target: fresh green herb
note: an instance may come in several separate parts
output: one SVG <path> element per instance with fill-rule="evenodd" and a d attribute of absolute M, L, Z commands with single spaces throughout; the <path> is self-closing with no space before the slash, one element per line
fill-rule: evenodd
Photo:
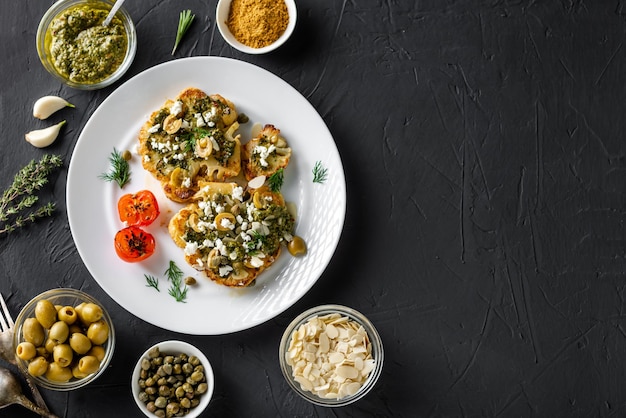
<path fill-rule="evenodd" d="M 174 261 L 170 261 L 168 267 L 165 272 L 171 284 L 168 292 L 177 302 L 181 302 L 185 303 L 188 288 L 183 282 L 183 273 L 181 269 L 176 265 Z"/>
<path fill-rule="evenodd" d="M 110 182 L 115 181 L 122 189 L 130 180 L 130 167 L 128 161 L 124 159 L 122 154 L 114 148 L 109 158 L 111 168 L 109 172 L 101 174 L 99 177 L 101 179 Z"/>
<path fill-rule="evenodd" d="M 195 16 L 189 9 L 184 11 L 180 12 L 177 33 L 175 43 L 171 55 L 175 55 L 174 54 L 182 38 L 185 34 L 189 28 L 193 21 Z"/>
<path fill-rule="evenodd" d="M 313 175 L 313 182 L 322 184 L 327 180 L 328 170 L 327 168 L 323 167 L 321 161 L 317 161 L 314 166 L 313 171 L 312 169 Z"/>
<path fill-rule="evenodd" d="M 12 185 L 4 191 L 0 200 L 0 221 L 4 222 L 4 225 L 0 226 L 0 235 L 11 232 L 18 228 L 30 223 L 34 222 L 38 219 L 51 215 L 55 208 L 55 204 L 51 202 L 25 215 L 19 213 L 27 209 L 33 207 L 39 198 L 32 193 L 42 188 L 48 181 L 48 177 L 52 170 L 61 166 L 62 162 L 61 157 L 54 155 L 44 155 L 37 163 L 33 160 L 19 171 L 15 176 Z"/>
<path fill-rule="evenodd" d="M 278 170 L 269 177 L 268 181 L 268 185 L 271 191 L 274 192 L 279 192 L 282 186 L 284 181 L 284 177 L 283 168 L 281 168 Z"/>
<path fill-rule="evenodd" d="M 146 286 L 155 288 L 156 290 L 160 292 L 160 290 L 158 286 L 159 282 L 159 279 L 154 277 L 150 275 L 144 274 L 144 276 L 147 282 Z"/>

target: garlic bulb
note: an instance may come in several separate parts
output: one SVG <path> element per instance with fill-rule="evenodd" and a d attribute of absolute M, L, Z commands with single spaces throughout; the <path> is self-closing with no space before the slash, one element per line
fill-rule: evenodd
<path fill-rule="evenodd" d="M 61 128 L 66 122 L 64 119 L 63 121 L 55 125 L 42 129 L 32 131 L 26 134 L 25 137 L 26 141 L 30 143 L 35 147 L 42 148 L 51 145 L 57 138 Z"/>
<path fill-rule="evenodd" d="M 34 105 L 33 110 L 33 116 L 39 119 L 44 120 L 57 111 L 65 107 L 69 107 L 74 108 L 75 106 L 64 99 L 60 97 L 56 96 L 44 96 L 37 100 Z"/>

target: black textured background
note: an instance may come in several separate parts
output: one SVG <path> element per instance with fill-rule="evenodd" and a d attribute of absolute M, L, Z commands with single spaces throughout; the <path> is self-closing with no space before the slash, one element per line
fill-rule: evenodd
<path fill-rule="evenodd" d="M 70 393 L 42 391 L 52 410 L 62 417 L 140 416 L 129 391 L 130 371 L 140 353 L 152 343 L 169 338 L 183 339 L 201 347 L 214 365 L 217 386 L 206 416 L 223 417 L 325 416 L 432 417 L 569 417 L 626 416 L 625 256 L 626 148 L 624 144 L 626 88 L 625 5 L 620 1 L 453 1 L 297 0 L 299 19 L 293 38 L 278 51 L 264 56 L 243 55 L 225 44 L 214 24 L 216 0 L 126 1 L 126 6 L 136 25 L 139 41 L 136 59 L 123 81 L 156 64 L 185 56 L 224 56 L 251 62 L 278 75 L 304 95 L 324 118 L 340 150 L 346 175 L 348 204 L 344 231 L 335 256 L 315 287 L 284 314 L 250 330 L 216 337 L 178 335 L 152 326 L 126 312 L 102 291 L 83 265 L 73 243 L 65 209 L 66 168 L 81 129 L 99 104 L 120 84 L 92 93 L 65 88 L 43 70 L 35 49 L 36 27 L 50 0 L 0 1 L 0 187 L 6 188 L 19 167 L 49 151 L 61 155 L 66 164 L 42 197 L 59 203 L 55 216 L 0 239 L 0 289 L 14 315 L 35 294 L 53 287 L 78 287 L 105 303 L 117 326 L 118 345 L 111 366 L 93 385 Z M 302 310 L 324 303 L 342 303 L 365 313 L 381 332 L 387 358 L 379 384 L 366 398 L 348 407 L 330 410 L 310 405 L 291 392 L 278 369 L 277 346 L 285 325 Z M 32 118 L 32 103 L 47 94 L 62 95 L 78 107 L 58 114 L 69 121 L 60 140 L 46 150 L 36 150 L 23 140 L 24 132 L 47 125 Z M 197 16 L 175 57 L 170 56 L 179 11 L 189 7 Z M 0 417 L 34 416 L 18 406 L 0 410 Z"/>

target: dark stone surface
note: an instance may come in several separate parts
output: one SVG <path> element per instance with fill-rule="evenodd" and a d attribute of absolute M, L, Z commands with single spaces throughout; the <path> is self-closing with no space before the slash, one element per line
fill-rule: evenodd
<path fill-rule="evenodd" d="M 224 42 L 214 24 L 216 0 L 181 2 L 128 1 L 126 7 L 136 23 L 139 44 L 136 58 L 125 80 L 156 64 L 186 56 L 225 56 L 253 63 L 280 76 L 305 96 L 323 117 L 337 143 L 346 172 L 348 202 L 345 228 L 335 256 L 314 288 L 285 313 L 252 329 L 225 336 L 190 336 L 164 331 L 131 315 L 105 294 L 83 265 L 72 240 L 65 208 L 66 169 L 81 129 L 99 104 L 120 84 L 95 92 L 77 91 L 58 84 L 40 65 L 35 48 L 35 28 L 51 1 L 4 1 L 0 3 L 0 185 L 6 189 L 17 169 L 48 151 L 61 155 L 67 163 L 41 197 L 58 203 L 56 215 L 8 236 L 0 236 L 0 289 L 14 315 L 35 294 L 53 287 L 78 287 L 103 301 L 117 325 L 118 346 L 110 368 L 92 385 L 70 393 L 42 391 L 53 412 L 65 417 L 139 416 L 130 394 L 130 371 L 138 355 L 154 342 L 173 337 L 201 346 L 213 363 L 217 386 L 206 416 L 231 417 L 316 416 L 497 417 L 581 417 L 626 415 L 625 256 L 626 150 L 624 109 L 626 60 L 624 6 L 622 1 L 365 1 L 298 0 L 299 20 L 294 37 L 281 49 L 264 57 L 240 54 Z M 385 345 L 386 365 L 378 385 L 365 399 L 345 408 L 329 410 L 308 404 L 290 391 L 280 372 L 276 351 L 282 331 L 294 315 L 322 303 L 342 303 L 363 312 L 376 324 Z M 36 98 L 49 94 L 64 96 L 78 108 L 61 113 L 69 122 L 60 140 L 44 151 L 24 143 L 23 133 L 46 124 L 32 119 L 31 106 Z M 175 57 L 170 56 L 179 11 L 188 7 L 198 15 Z M 13 405 L 0 411 L 0 416 L 35 416 Z"/>

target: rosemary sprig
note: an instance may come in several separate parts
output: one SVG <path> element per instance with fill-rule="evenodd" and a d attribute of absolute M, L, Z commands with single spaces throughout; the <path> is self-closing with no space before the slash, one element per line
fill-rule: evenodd
<path fill-rule="evenodd" d="M 184 285 L 182 280 L 183 276 L 182 270 L 176 265 L 174 261 L 170 261 L 168 267 L 165 272 L 171 284 L 168 292 L 177 302 L 181 302 L 185 303 L 188 287 Z"/>
<path fill-rule="evenodd" d="M 283 168 L 280 168 L 268 178 L 268 185 L 271 191 L 274 192 L 279 192 L 283 184 L 284 180 L 284 175 Z"/>
<path fill-rule="evenodd" d="M 313 182 L 322 184 L 327 180 L 328 170 L 327 168 L 323 167 L 321 161 L 316 161 L 312 171 L 313 173 Z"/>
<path fill-rule="evenodd" d="M 98 177 L 101 179 L 110 182 L 115 181 L 122 189 L 130 180 L 130 167 L 128 162 L 117 149 L 114 148 L 109 158 L 111 168 L 109 172 L 103 173 Z"/>
<path fill-rule="evenodd" d="M 0 200 L 0 221 L 5 222 L 0 228 L 0 235 L 11 232 L 29 223 L 33 223 L 38 219 L 51 215 L 55 208 L 55 204 L 51 202 L 25 215 L 21 214 L 24 210 L 32 207 L 38 202 L 39 198 L 33 193 L 43 187 L 49 181 L 48 177 L 51 172 L 62 165 L 62 161 L 60 157 L 55 155 L 45 155 L 37 162 L 33 160 L 19 171 L 15 176 L 12 185 L 4 191 Z M 11 221 L 12 216 L 17 216 Z"/>
<path fill-rule="evenodd" d="M 195 15 L 190 10 L 186 10 L 181 12 L 180 11 L 179 20 L 175 42 L 171 55 L 175 55 L 174 54 L 182 38 L 185 34 L 191 25 L 194 19 Z"/>
<path fill-rule="evenodd" d="M 160 292 L 160 290 L 158 286 L 159 282 L 159 279 L 153 276 L 146 274 L 144 274 L 144 276 L 147 282 L 146 286 L 155 288 L 156 290 Z"/>

